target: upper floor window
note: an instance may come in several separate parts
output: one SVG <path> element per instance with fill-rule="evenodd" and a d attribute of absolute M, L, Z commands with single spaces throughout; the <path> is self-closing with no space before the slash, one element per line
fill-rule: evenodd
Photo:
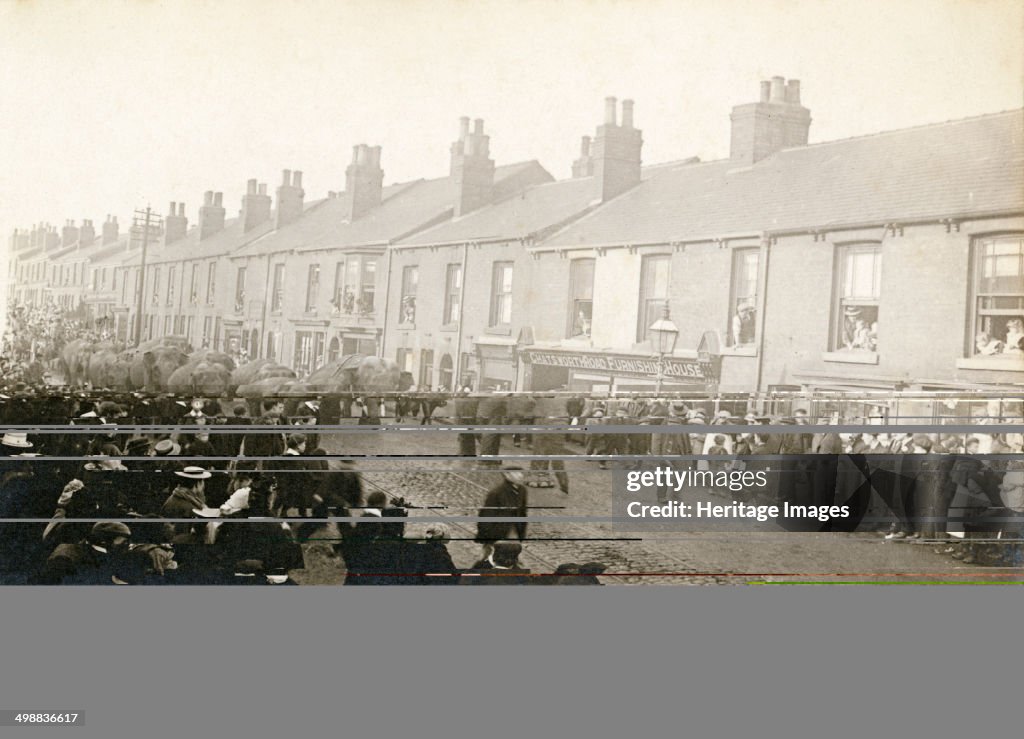
<path fill-rule="evenodd" d="M 738 248 L 733 251 L 730 291 L 730 318 L 727 345 L 735 347 L 752 346 L 755 340 L 757 316 L 756 311 L 758 303 L 757 289 L 760 251 L 758 248 Z"/>
<path fill-rule="evenodd" d="M 403 266 L 402 277 L 399 322 L 401 324 L 411 324 L 415 323 L 416 313 L 416 300 L 418 285 L 418 266 Z"/>
<path fill-rule="evenodd" d="M 453 324 L 459 321 L 461 310 L 462 266 L 459 262 L 446 265 L 445 294 L 443 320 L 444 324 Z"/>
<path fill-rule="evenodd" d="M 511 324 L 512 310 L 512 288 L 513 262 L 495 262 L 493 266 L 492 279 L 492 294 L 489 326 L 506 326 Z"/>
<path fill-rule="evenodd" d="M 176 271 L 176 266 L 171 265 L 168 270 L 167 299 L 167 305 L 173 305 L 173 302 L 175 293 Z"/>
<path fill-rule="evenodd" d="M 1024 234 L 989 237 L 977 240 L 974 245 L 974 271 L 971 326 L 973 339 L 973 356 L 1013 355 L 1024 358 Z"/>
<path fill-rule="evenodd" d="M 209 305 L 213 305 L 216 286 L 216 269 L 215 262 L 208 262 L 206 295 L 206 303 Z"/>
<path fill-rule="evenodd" d="M 305 308 L 305 312 L 310 313 L 316 311 L 319 297 L 320 269 L 319 264 L 312 264 L 308 266 L 307 281 L 307 286 Z"/>
<path fill-rule="evenodd" d="M 247 271 L 246 267 L 240 267 L 237 269 L 236 278 L 235 303 L 234 308 L 236 313 L 241 312 L 244 308 L 246 292 L 246 275 Z"/>
<path fill-rule="evenodd" d="M 278 312 L 282 310 L 283 302 L 283 287 L 285 264 L 275 264 L 273 270 L 273 278 L 271 298 L 271 311 Z"/>
<path fill-rule="evenodd" d="M 191 268 L 190 289 L 190 303 L 194 305 L 199 303 L 199 283 L 198 264 L 192 264 Z"/>
<path fill-rule="evenodd" d="M 568 317 L 568 338 L 589 338 L 591 334 L 593 307 L 594 277 L 596 260 L 592 258 L 573 259 L 570 264 L 570 273 Z"/>
<path fill-rule="evenodd" d="M 877 336 L 878 330 L 882 256 L 882 247 L 877 244 L 859 244 L 838 247 L 836 265 L 836 290 L 833 307 L 834 324 L 830 351 L 847 351 L 878 352 Z"/>
<path fill-rule="evenodd" d="M 669 297 L 670 259 L 669 255 L 654 255 L 643 257 L 641 268 L 641 277 L 639 303 L 639 316 L 637 332 L 637 341 L 641 342 L 649 339 L 649 329 L 651 325 L 661 318 L 665 304 Z"/>
<path fill-rule="evenodd" d="M 159 303 L 160 279 L 161 268 L 158 266 L 154 268 L 152 290 L 152 303 L 155 305 Z"/>
<path fill-rule="evenodd" d="M 345 314 L 368 315 L 373 313 L 375 305 L 376 279 L 377 257 L 369 255 L 351 255 L 344 261 L 338 263 L 336 268 L 335 307 Z M 337 281 L 340 276 L 340 289 Z"/>

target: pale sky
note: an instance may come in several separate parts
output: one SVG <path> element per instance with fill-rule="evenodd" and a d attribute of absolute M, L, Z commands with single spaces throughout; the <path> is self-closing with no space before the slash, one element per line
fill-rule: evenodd
<path fill-rule="evenodd" d="M 600 123 L 605 95 L 636 100 L 635 124 L 643 130 L 645 164 L 697 155 L 706 160 L 727 156 L 731 106 L 757 100 L 760 80 L 776 75 L 801 79 L 803 103 L 812 111 L 812 143 L 1005 110 L 1024 106 L 1024 4 L 1016 0 L 568 0 L 539 2 L 424 0 L 334 0 L 24 1 L 0 0 L 0 233 L 4 250 L 13 228 L 91 218 L 98 226 L 108 212 L 127 224 L 132 210 L 150 203 L 163 214 L 169 201 L 183 201 L 191 223 L 205 190 L 222 190 L 229 215 L 237 213 L 246 180 L 255 176 L 273 192 L 284 168 L 303 170 L 308 200 L 342 188 L 353 144 L 381 145 L 386 182 L 444 175 L 459 115 L 484 118 L 497 164 L 536 158 L 558 178 L 567 177 L 581 137 Z"/>

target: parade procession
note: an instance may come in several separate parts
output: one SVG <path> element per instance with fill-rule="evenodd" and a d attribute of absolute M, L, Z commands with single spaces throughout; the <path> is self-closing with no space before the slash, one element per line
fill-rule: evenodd
<path fill-rule="evenodd" d="M 721 118 L 730 125 L 728 158 L 646 163 L 635 101 L 608 97 L 594 135 L 582 135 L 570 177 L 558 179 L 536 160 L 497 163 L 483 119 L 459 118 L 447 175 L 386 182 L 382 147 L 357 143 L 348 163 L 335 163 L 344 188 L 307 199 L 301 170 L 284 169 L 273 198 L 258 177 L 245 182 L 237 215 L 229 215 L 222 191 L 205 191 L 192 224 L 183 201 L 161 212 L 144 203 L 115 203 L 98 230 L 89 218 L 18 228 L 8 239 L 6 328 L 0 360 L 0 584 L 383 585 L 728 584 L 814 574 L 818 579 L 973 576 L 1019 580 L 1024 559 L 1024 194 L 1016 184 L 1024 159 L 1024 110 L 1014 110 L 833 141 L 809 143 L 811 116 L 798 80 L 772 76 Z M 753 529 L 673 531 L 624 527 L 618 507 L 628 479 L 653 481 L 629 510 L 782 511 L 775 521 L 758 512 Z M 791 511 L 834 509 L 843 514 L 799 519 Z"/>

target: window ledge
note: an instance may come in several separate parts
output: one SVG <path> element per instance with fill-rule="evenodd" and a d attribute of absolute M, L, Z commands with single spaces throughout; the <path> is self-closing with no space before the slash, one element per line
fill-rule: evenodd
<path fill-rule="evenodd" d="M 722 347 L 719 351 L 720 355 L 725 356 L 750 357 L 758 357 L 758 351 L 756 347 L 752 346 L 745 346 L 743 347 Z"/>
<path fill-rule="evenodd" d="M 1024 355 L 1019 354 L 1015 355 L 975 357 L 969 358 L 963 358 L 956 360 L 956 368 L 966 370 L 991 370 L 1024 372 Z"/>
<path fill-rule="evenodd" d="M 416 326 L 414 322 L 404 322 L 397 325 L 397 330 L 415 330 Z"/>
<path fill-rule="evenodd" d="M 457 332 L 459 325 L 457 322 L 442 324 L 439 330 L 443 332 Z"/>
<path fill-rule="evenodd" d="M 830 362 L 856 364 L 875 365 L 879 364 L 879 354 L 875 352 L 863 351 L 850 350 L 844 351 L 823 352 L 822 357 L 823 361 Z"/>
<path fill-rule="evenodd" d="M 511 326 L 492 326 L 485 329 L 485 333 L 494 335 L 498 335 L 511 336 Z"/>

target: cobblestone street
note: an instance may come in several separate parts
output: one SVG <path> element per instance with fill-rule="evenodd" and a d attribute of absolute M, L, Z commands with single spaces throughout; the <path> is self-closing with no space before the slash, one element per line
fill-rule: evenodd
<path fill-rule="evenodd" d="M 615 531 L 611 523 L 558 521 L 550 523 L 531 523 L 522 560 L 535 573 L 551 573 L 560 563 L 598 561 L 607 565 L 606 583 L 737 584 L 757 582 L 826 581 L 831 582 L 1017 580 L 1024 578 L 1019 571 L 965 565 L 933 551 L 936 545 L 886 542 L 879 533 L 842 534 L 781 532 L 735 532 L 642 533 Z M 365 491 L 381 490 L 425 508 L 411 510 L 408 534 L 417 535 L 416 518 L 426 516 L 475 516 L 487 490 L 501 479 L 497 471 L 475 469 L 475 462 L 461 459 L 417 459 L 449 453 L 455 448 L 454 433 L 389 431 L 336 434 L 321 442 L 330 454 L 352 455 L 363 475 Z M 554 488 L 528 488 L 531 517 L 611 517 L 611 470 L 601 470 L 595 462 L 568 461 L 571 495 Z M 340 563 L 323 541 L 306 544 L 307 571 L 300 574 L 305 582 L 339 582 L 343 576 Z M 451 555 L 459 567 L 470 567 L 479 556 L 481 547 L 473 542 L 475 523 L 452 521 Z M 529 454 L 529 449 L 505 441 L 504 454 Z M 332 524 L 315 536 L 329 539 L 338 535 Z M 414 458 L 380 458 L 392 455 Z"/>

